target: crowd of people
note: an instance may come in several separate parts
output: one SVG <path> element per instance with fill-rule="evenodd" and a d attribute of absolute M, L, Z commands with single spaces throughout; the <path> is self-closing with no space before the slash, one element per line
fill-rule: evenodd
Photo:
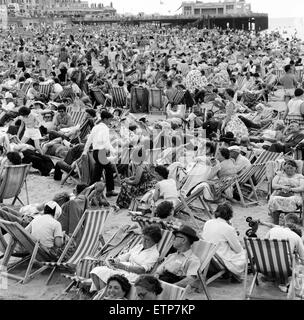
<path fill-rule="evenodd" d="M 293 226 L 301 224 L 295 213 L 303 203 L 304 177 L 293 157 L 296 149 L 301 151 L 304 138 L 303 66 L 302 62 L 303 42 L 296 38 L 285 39 L 277 32 L 253 32 L 241 30 L 200 29 L 188 27 L 116 26 L 75 26 L 67 33 L 64 28 L 41 27 L 21 35 L 9 29 L 0 35 L 0 85 L 1 105 L 0 124 L 1 178 L 7 165 L 29 163 L 44 176 L 50 176 L 59 182 L 66 173 L 77 183 L 72 197 L 67 194 L 58 194 L 39 206 L 29 205 L 20 210 L 19 215 L 27 231 L 58 258 L 86 208 L 113 207 L 117 215 L 124 209 L 145 207 L 144 213 L 168 222 L 176 217 L 181 195 L 186 198 L 203 185 L 203 199 L 218 205 L 213 218 L 206 222 L 202 230 L 196 230 L 196 224 L 190 226 L 179 218 L 181 226 L 174 231 L 175 240 L 170 252 L 160 264 L 157 245 L 162 236 L 161 223 L 142 228 L 142 243 L 116 258 L 110 258 L 91 270 L 90 292 L 97 293 L 94 299 L 128 299 L 133 285 L 136 289 L 138 299 L 156 299 L 162 292 L 162 281 L 186 288 L 196 281 L 201 262 L 192 249 L 194 243 L 201 239 L 217 244 L 217 253 L 226 268 L 225 277 L 241 283 L 247 261 L 243 244 L 231 223 L 234 203 L 240 202 L 240 195 L 233 182 L 250 168 L 264 151 L 280 154 L 283 160 L 276 162 L 277 166 L 268 205 L 274 224 L 278 225 L 285 215 L 285 225 L 272 228 L 267 237 L 291 239 L 293 250 L 303 258 L 303 242 L 295 234 Z M 155 91 L 160 93 L 161 116 L 148 116 L 153 107 L 152 98 Z M 280 113 L 273 100 L 277 97 L 286 111 Z M 216 265 L 210 263 L 209 274 L 218 272 Z M 115 87 L 123 98 L 123 104 L 119 105 Z M 72 114 L 84 115 L 80 122 Z M 148 115 L 138 117 L 135 113 L 144 113 Z M 115 186 L 118 179 L 120 190 Z"/>

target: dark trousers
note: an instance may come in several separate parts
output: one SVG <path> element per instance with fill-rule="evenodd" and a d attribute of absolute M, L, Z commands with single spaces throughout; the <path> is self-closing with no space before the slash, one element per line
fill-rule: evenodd
<path fill-rule="evenodd" d="M 93 150 L 93 157 L 95 161 L 94 176 L 93 182 L 91 183 L 99 182 L 101 179 L 102 173 L 104 169 L 105 171 L 105 178 L 106 188 L 107 192 L 110 192 L 114 190 L 114 183 L 113 172 L 114 174 L 113 168 L 110 162 L 107 164 L 101 164 L 98 157 L 99 150 Z"/>
<path fill-rule="evenodd" d="M 245 124 L 247 128 L 254 128 L 259 129 L 261 128 L 261 124 L 254 123 L 254 122 L 242 116 L 239 116 L 239 120 L 240 118 L 244 124 Z"/>
<path fill-rule="evenodd" d="M 290 151 L 291 149 L 287 147 L 284 145 L 277 143 L 273 143 L 268 150 L 269 151 L 279 153 L 284 152 L 282 153 L 286 153 Z"/>
<path fill-rule="evenodd" d="M 66 172 L 70 172 L 71 170 L 71 166 L 65 162 L 63 161 L 58 161 L 55 166 L 54 179 L 54 180 L 59 181 L 61 180 L 63 172 L 62 171 L 62 170 Z"/>

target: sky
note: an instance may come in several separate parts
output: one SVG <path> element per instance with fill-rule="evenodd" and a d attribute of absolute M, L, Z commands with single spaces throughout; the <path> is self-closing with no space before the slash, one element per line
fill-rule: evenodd
<path fill-rule="evenodd" d="M 181 13 L 182 10 L 176 11 L 180 6 L 182 2 L 181 0 L 112 0 L 114 8 L 117 9 L 118 13 L 128 13 L 137 14 L 140 12 L 144 12 L 147 14 L 157 13 L 164 14 L 176 14 Z M 304 17 L 304 0 L 248 0 L 245 2 L 251 3 L 253 12 L 268 13 L 270 18 L 299 17 Z M 102 3 L 105 5 L 110 5 L 111 0 L 87 0 L 91 3 Z M 217 0 L 209 0 L 203 2 L 217 2 Z"/>

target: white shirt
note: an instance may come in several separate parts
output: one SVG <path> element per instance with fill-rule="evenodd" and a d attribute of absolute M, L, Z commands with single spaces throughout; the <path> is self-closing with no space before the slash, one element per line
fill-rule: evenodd
<path fill-rule="evenodd" d="M 290 246 L 291 251 L 299 254 L 300 258 L 304 260 L 304 245 L 302 240 L 301 237 L 294 232 L 288 228 L 277 226 L 268 231 L 268 232 L 265 236 L 266 239 L 289 240 Z"/>
<path fill-rule="evenodd" d="M 93 145 L 93 150 L 97 150 L 106 149 L 110 150 L 111 152 L 115 152 L 115 150 L 112 146 L 110 140 L 109 128 L 103 123 L 97 124 L 99 125 L 94 126 L 89 136 L 88 137 L 87 142 L 84 149 L 84 153 L 88 152 L 90 146 Z"/>
<path fill-rule="evenodd" d="M 47 248 L 51 248 L 54 247 L 54 241 L 56 237 L 63 237 L 62 228 L 61 224 L 50 215 L 48 214 L 44 214 L 40 216 L 38 216 L 33 220 L 31 222 L 25 229 L 37 240 L 39 240 L 41 244 Z"/>
<path fill-rule="evenodd" d="M 237 171 L 238 174 L 243 172 L 243 171 L 251 166 L 251 164 L 248 158 L 245 157 L 241 155 L 239 155 L 235 161 L 235 164 Z"/>

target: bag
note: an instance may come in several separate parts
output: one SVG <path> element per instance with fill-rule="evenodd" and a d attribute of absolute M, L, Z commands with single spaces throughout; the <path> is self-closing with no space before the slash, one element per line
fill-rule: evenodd
<path fill-rule="evenodd" d="M 166 270 L 159 276 L 159 280 L 161 280 L 165 282 L 173 284 L 176 283 L 185 278 L 184 276 L 178 276 Z"/>

